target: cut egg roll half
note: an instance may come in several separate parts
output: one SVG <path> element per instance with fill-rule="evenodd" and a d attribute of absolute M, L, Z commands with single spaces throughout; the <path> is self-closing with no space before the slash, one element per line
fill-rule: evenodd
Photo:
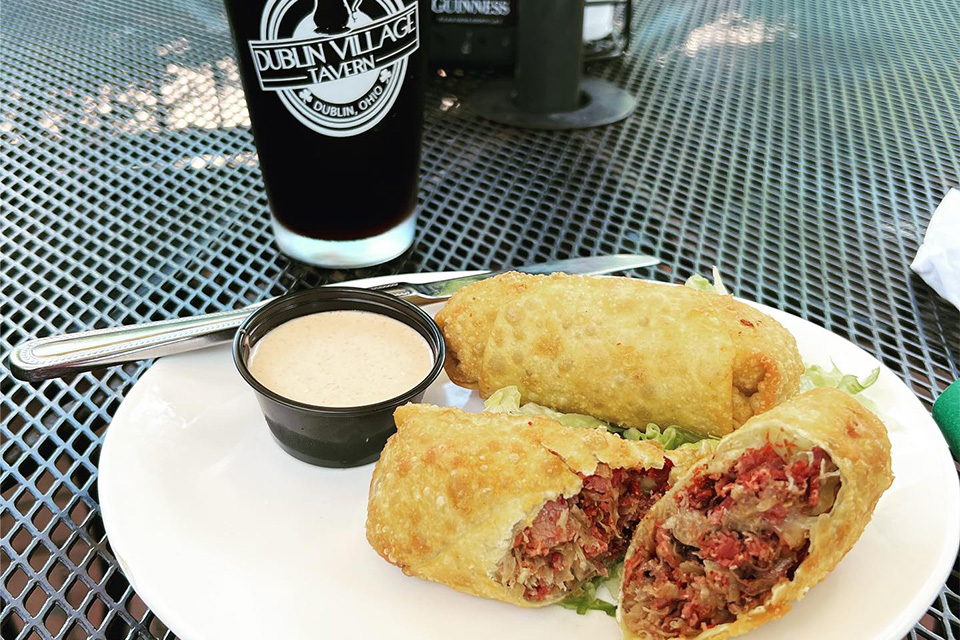
<path fill-rule="evenodd" d="M 550 418 L 489 413 L 471 414 L 458 409 L 411 404 L 396 409 L 397 433 L 390 438 L 374 470 L 370 488 L 366 529 L 367 539 L 378 554 L 410 575 L 444 584 L 462 592 L 528 607 L 538 607 L 561 600 L 585 581 L 606 573 L 609 565 L 622 559 L 634 528 L 646 511 L 667 489 L 674 464 L 691 464 L 696 451 L 665 452 L 659 443 L 626 441 L 604 430 L 569 428 Z"/>
<path fill-rule="evenodd" d="M 884 424 L 849 394 L 827 388 L 811 390 L 751 420 L 721 441 L 714 453 L 693 465 L 641 521 L 627 554 L 617 616 L 625 639 L 692 638 L 718 640 L 742 634 L 786 613 L 795 602 L 833 570 L 858 539 L 871 518 L 877 501 L 892 482 L 889 442 Z"/>

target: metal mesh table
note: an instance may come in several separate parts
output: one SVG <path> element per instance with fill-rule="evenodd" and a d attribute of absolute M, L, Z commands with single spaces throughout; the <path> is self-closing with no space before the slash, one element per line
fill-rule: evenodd
<path fill-rule="evenodd" d="M 960 372 L 960 316 L 907 269 L 931 213 L 947 188 L 960 185 L 960 10 L 953 0 L 683 0 L 638 3 L 629 55 L 587 70 L 627 88 L 639 98 L 638 112 L 619 126 L 563 134 L 513 130 L 483 121 L 472 111 L 469 98 L 485 77 L 455 73 L 438 74 L 429 87 L 421 195 L 422 219 L 415 249 L 390 265 L 357 272 L 320 271 L 289 262 L 271 245 L 266 204 L 222 6 L 217 0 L 90 0 L 82 3 L 10 0 L 3 3 L 0 132 L 3 215 L 0 219 L 2 351 L 29 337 L 225 309 L 298 287 L 387 272 L 495 267 L 551 258 L 619 251 L 643 251 L 664 259 L 654 277 L 671 282 L 718 264 L 737 293 L 805 317 L 862 346 L 898 373 L 927 406 Z M 31 386 L 2 373 L 2 538 L 2 638 L 172 638 L 131 588 L 111 554 L 97 506 L 97 460 L 105 431 L 124 394 L 149 365 L 143 363 Z M 956 570 L 910 638 L 960 639 L 960 573 Z"/>

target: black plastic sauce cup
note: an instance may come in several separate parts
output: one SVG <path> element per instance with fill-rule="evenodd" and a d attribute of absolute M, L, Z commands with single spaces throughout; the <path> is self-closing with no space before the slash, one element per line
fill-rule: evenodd
<path fill-rule="evenodd" d="M 349 287 L 323 287 L 283 296 L 265 305 L 249 316 L 239 328 L 233 343 L 234 360 L 242 377 L 254 390 L 267 423 L 280 446 L 291 455 L 308 463 L 329 467 L 347 467 L 363 465 L 376 460 L 390 435 L 396 431 L 392 413 L 400 405 L 421 400 L 425 391 L 442 370 L 445 354 L 444 342 L 439 329 L 431 317 L 418 307 L 389 294 Z M 254 378 L 246 364 L 255 344 L 272 329 L 293 318 L 315 313 L 339 310 L 366 311 L 391 317 L 415 329 L 427 342 L 432 352 L 434 364 L 428 375 L 415 386 L 403 394 L 374 404 L 352 407 L 325 407 L 306 404 L 286 398 L 267 388 Z M 384 365 L 389 367 L 389 354 L 384 353 Z"/>

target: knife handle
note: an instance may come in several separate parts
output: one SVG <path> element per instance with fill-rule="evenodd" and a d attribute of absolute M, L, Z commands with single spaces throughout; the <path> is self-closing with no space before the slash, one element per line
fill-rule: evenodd
<path fill-rule="evenodd" d="M 27 341 L 15 347 L 9 356 L 9 367 L 14 377 L 24 381 L 36 382 L 123 363 L 188 352 L 231 340 L 240 324 L 255 310 L 270 300 L 265 300 L 244 308 L 189 317 L 51 336 Z M 425 304 L 446 298 L 421 294 L 416 285 L 405 283 L 392 283 L 368 288 L 398 296 L 414 304 Z"/>
<path fill-rule="evenodd" d="M 249 314 L 268 301 L 264 301 L 245 308 L 197 316 L 50 336 L 21 343 L 10 352 L 9 367 L 14 377 L 26 381 L 40 381 L 127 362 L 147 359 L 189 351 L 231 340 L 238 327 Z"/>

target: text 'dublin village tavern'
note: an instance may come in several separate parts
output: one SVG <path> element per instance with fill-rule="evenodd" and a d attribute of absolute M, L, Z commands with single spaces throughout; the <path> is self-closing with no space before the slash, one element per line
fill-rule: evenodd
<path fill-rule="evenodd" d="M 358 75 L 388 66 L 417 47 L 418 21 L 415 4 L 402 11 L 341 35 L 305 38 L 252 41 L 249 44 L 262 89 L 275 91 L 305 87 Z"/>

